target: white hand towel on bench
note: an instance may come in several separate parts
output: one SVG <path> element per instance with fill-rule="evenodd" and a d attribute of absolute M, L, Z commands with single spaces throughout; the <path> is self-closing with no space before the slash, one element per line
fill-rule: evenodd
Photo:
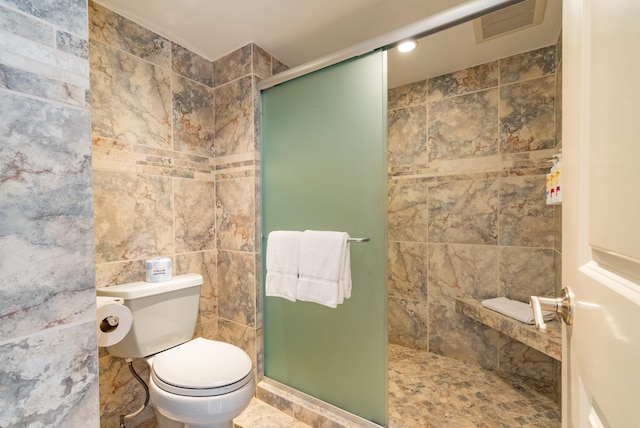
<path fill-rule="evenodd" d="M 527 303 L 509 299 L 505 297 L 496 297 L 498 298 L 487 299 L 482 301 L 481 304 L 485 307 L 515 319 L 521 322 L 529 324 L 534 324 L 535 322 L 532 309 Z M 555 312 L 543 311 L 543 317 L 546 322 L 555 319 Z"/>
<path fill-rule="evenodd" d="M 298 300 L 313 302 L 335 308 L 351 295 L 351 281 L 350 258 L 348 240 L 348 234 L 344 232 L 306 230 L 303 234 L 300 244 L 300 253 L 299 274 L 297 296 Z"/>
<path fill-rule="evenodd" d="M 300 240 L 302 236 L 302 232 L 298 231 L 274 231 L 269 234 L 267 242 L 266 259 L 266 264 L 267 272 L 265 282 L 265 294 L 268 296 L 274 296 L 284 298 L 293 302 L 296 301 L 298 281 L 299 253 Z"/>

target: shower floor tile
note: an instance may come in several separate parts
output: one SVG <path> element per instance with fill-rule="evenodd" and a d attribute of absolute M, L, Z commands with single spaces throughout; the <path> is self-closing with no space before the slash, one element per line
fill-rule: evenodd
<path fill-rule="evenodd" d="M 531 379 L 505 373 L 498 373 L 429 352 L 414 350 L 396 345 L 389 345 L 389 428 L 429 428 L 452 427 L 460 428 L 483 427 L 530 427 L 551 428 L 560 427 L 560 411 L 554 399 L 551 386 Z"/>
<path fill-rule="evenodd" d="M 389 428 L 509 428 L 516 427 L 539 428 L 560 428 L 560 411 L 554 399 L 551 386 L 531 379 L 505 373 L 498 373 L 425 351 L 419 351 L 395 345 L 389 345 Z M 308 425 L 254 397 L 244 413 L 234 420 L 234 428 L 311 428 Z M 326 423 L 321 427 L 342 428 L 341 424 Z"/>

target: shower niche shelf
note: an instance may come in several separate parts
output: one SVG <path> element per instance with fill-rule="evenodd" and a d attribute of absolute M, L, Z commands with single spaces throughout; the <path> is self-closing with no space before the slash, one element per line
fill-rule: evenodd
<path fill-rule="evenodd" d="M 534 325 L 526 324 L 489 309 L 483 307 L 480 301 L 473 299 L 457 298 L 455 303 L 456 311 L 474 320 L 490 327 L 520 342 L 553 358 L 558 361 L 561 361 L 562 353 L 562 345 L 561 326 L 558 320 L 547 322 L 548 329 L 546 333 L 539 332 Z"/>

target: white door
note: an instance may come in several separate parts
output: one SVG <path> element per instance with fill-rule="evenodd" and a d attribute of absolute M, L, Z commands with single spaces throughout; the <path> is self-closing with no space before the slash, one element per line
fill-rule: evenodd
<path fill-rule="evenodd" d="M 563 153 L 564 173 L 563 238 L 563 283 L 576 293 L 574 325 L 565 327 L 563 361 L 563 427 L 640 427 L 640 0 L 564 0 L 563 45 Z"/>

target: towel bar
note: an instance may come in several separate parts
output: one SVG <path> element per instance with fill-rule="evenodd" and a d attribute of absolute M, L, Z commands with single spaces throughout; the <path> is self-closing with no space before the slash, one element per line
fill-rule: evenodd
<path fill-rule="evenodd" d="M 353 243 L 361 243 L 367 242 L 371 241 L 369 237 L 353 238 L 352 238 L 351 237 L 347 239 L 348 242 Z M 268 239 L 268 236 L 262 235 L 263 240 L 264 239 Z"/>

